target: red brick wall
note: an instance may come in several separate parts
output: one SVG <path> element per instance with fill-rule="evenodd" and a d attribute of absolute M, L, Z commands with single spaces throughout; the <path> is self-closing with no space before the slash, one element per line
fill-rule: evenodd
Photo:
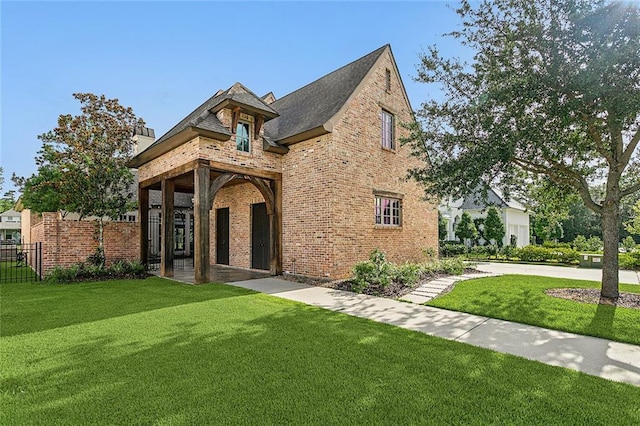
<path fill-rule="evenodd" d="M 251 267 L 251 204 L 264 202 L 264 198 L 257 188 L 252 184 L 247 182 L 242 184 L 225 187 L 218 192 L 214 201 L 214 207 L 210 214 L 210 256 L 211 263 L 215 263 L 216 259 L 216 209 L 225 207 L 229 208 L 229 236 L 230 240 L 229 255 L 230 255 L 229 262 L 231 266 L 247 268 Z"/>
<path fill-rule="evenodd" d="M 283 156 L 283 270 L 298 274 L 323 277 L 327 276 L 334 277 L 333 265 L 334 247 L 334 232 L 335 218 L 331 212 L 335 207 L 336 192 L 335 185 L 340 166 L 335 163 L 335 149 L 331 134 L 291 145 L 288 153 Z M 347 192 L 346 197 L 350 196 Z"/>
<path fill-rule="evenodd" d="M 63 220 L 59 213 L 43 213 L 41 222 L 31 226 L 30 242 L 42 242 L 43 271 L 45 274 L 57 266 L 68 267 L 75 263 L 86 261 L 87 257 L 95 252 L 98 246 L 97 235 L 97 222 L 91 221 Z M 105 222 L 104 231 L 104 243 L 105 255 L 108 266 L 117 260 L 139 260 L 139 230 L 137 222 Z"/>
<path fill-rule="evenodd" d="M 425 190 L 414 181 L 405 179 L 409 169 L 421 163 L 410 155 L 410 148 L 401 146 L 399 141 L 407 132 L 400 124 L 411 120 L 410 107 L 402 89 L 401 80 L 396 73 L 390 54 L 384 54 L 356 95 L 350 100 L 343 116 L 334 126 L 332 135 L 335 147 L 333 192 L 335 196 L 332 204 L 334 241 L 332 246 L 334 250 L 332 268 L 334 276 L 341 277 L 348 275 L 353 264 L 368 257 L 370 252 L 376 248 L 384 250 L 391 261 L 398 262 L 424 260 L 422 249 L 430 247 L 437 251 L 437 207 L 423 201 Z M 375 190 L 396 193 L 402 195 L 402 227 L 375 225 L 374 216 Z M 389 111 L 395 115 L 395 151 L 384 150 L 381 145 L 381 109 Z M 388 68 L 391 72 L 391 91 L 386 91 L 385 72 Z"/>

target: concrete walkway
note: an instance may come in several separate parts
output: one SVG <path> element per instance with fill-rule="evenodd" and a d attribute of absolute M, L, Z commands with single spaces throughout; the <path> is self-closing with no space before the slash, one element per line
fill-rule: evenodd
<path fill-rule="evenodd" d="M 274 278 L 264 278 L 231 283 L 237 286 L 310 305 L 405 328 L 444 338 L 519 356 L 551 365 L 565 367 L 599 377 L 640 386 L 640 346 L 616 342 L 483 317 L 388 299 L 302 284 Z"/>
<path fill-rule="evenodd" d="M 507 263 L 478 262 L 476 269 L 480 270 L 484 272 L 499 274 L 511 274 L 534 275 L 551 277 L 577 279 L 595 281 L 601 281 L 602 273 L 601 269 L 597 269 L 569 267 L 542 265 L 534 265 Z M 640 273 L 635 271 L 621 270 L 619 274 L 620 283 L 636 284 L 640 284 Z"/>

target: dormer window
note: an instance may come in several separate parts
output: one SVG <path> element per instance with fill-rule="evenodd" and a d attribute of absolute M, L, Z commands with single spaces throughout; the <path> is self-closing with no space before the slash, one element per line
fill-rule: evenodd
<path fill-rule="evenodd" d="M 250 152 L 250 126 L 248 122 L 238 121 L 236 129 L 236 147 L 238 151 L 246 152 Z"/>

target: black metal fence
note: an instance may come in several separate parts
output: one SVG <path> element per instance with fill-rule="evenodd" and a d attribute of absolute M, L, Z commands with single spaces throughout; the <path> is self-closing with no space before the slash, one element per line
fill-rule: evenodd
<path fill-rule="evenodd" d="M 0 244 L 0 282 L 4 283 L 15 282 L 23 282 L 40 281 L 42 276 L 42 242 L 32 243 L 3 243 Z"/>
<path fill-rule="evenodd" d="M 185 229 L 184 218 L 179 211 L 176 215 L 176 220 L 174 233 L 174 259 L 173 266 L 175 270 L 184 270 L 185 268 L 193 268 L 193 258 L 191 254 L 186 254 L 194 252 L 192 246 L 190 251 L 185 251 L 185 245 L 192 241 L 194 237 L 185 235 Z M 150 216 L 149 220 L 148 237 L 149 235 L 148 254 L 148 260 L 147 269 L 151 271 L 156 271 L 160 269 L 161 253 L 161 239 L 162 233 L 160 216 Z M 194 229 L 192 223 L 190 229 Z"/>

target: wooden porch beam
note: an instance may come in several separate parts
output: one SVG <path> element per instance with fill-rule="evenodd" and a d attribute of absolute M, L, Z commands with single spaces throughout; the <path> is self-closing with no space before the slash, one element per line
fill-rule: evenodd
<path fill-rule="evenodd" d="M 210 185 L 210 172 L 208 168 L 200 165 L 194 170 L 194 267 L 195 273 L 194 280 L 196 284 L 205 283 L 210 281 L 210 209 L 211 203 L 209 199 Z"/>

